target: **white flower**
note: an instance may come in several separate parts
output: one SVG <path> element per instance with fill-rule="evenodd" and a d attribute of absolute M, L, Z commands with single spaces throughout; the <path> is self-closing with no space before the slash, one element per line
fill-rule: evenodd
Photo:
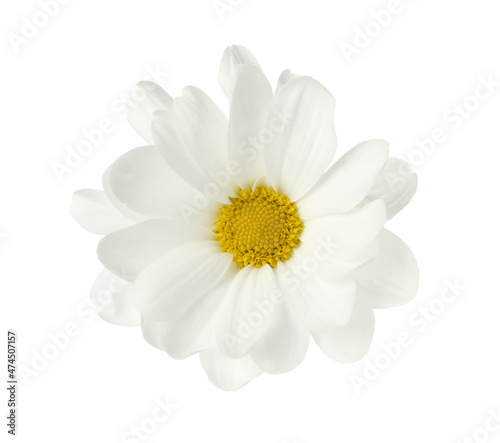
<path fill-rule="evenodd" d="M 256 59 L 245 47 L 233 46 L 224 51 L 218 81 L 229 101 L 229 119 L 202 90 L 187 86 L 180 97 L 173 99 L 155 83 L 140 82 L 127 98 L 128 122 L 149 144 L 124 154 L 109 167 L 103 178 L 103 190 L 79 190 L 75 194 L 71 211 L 75 219 L 87 230 L 103 236 L 96 251 L 105 268 L 93 286 L 91 295 L 103 319 L 121 325 L 141 325 L 145 340 L 179 360 L 199 352 L 202 365 L 212 383 L 225 390 L 235 390 L 263 372 L 280 374 L 296 367 L 305 356 L 311 336 L 326 355 L 339 362 L 352 362 L 361 358 L 369 348 L 374 328 L 374 309 L 404 304 L 416 294 L 419 273 L 412 252 L 400 239 L 383 227 L 386 221 L 406 205 L 416 190 L 416 176 L 404 161 L 388 158 L 388 142 L 370 139 L 355 146 L 328 169 L 337 148 L 333 119 L 335 99 L 317 80 L 283 71 L 274 94 Z"/>

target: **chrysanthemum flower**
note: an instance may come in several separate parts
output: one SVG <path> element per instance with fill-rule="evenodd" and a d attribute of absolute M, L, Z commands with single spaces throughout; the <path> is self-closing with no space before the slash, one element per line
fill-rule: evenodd
<path fill-rule="evenodd" d="M 178 360 L 197 353 L 211 382 L 224 390 L 235 390 L 263 372 L 276 374 L 292 370 L 304 359 L 311 337 L 326 355 L 340 362 L 355 362 L 367 352 L 374 332 L 374 309 L 399 305 L 414 297 L 418 284 L 418 269 L 412 253 L 400 239 L 383 227 L 386 221 L 406 205 L 416 190 L 416 176 L 405 162 L 388 157 L 388 143 L 380 139 L 361 142 L 329 167 L 337 148 L 333 120 L 335 99 L 317 80 L 283 71 L 274 92 L 254 56 L 244 46 L 230 46 L 223 54 L 218 81 L 229 101 L 229 119 L 202 90 L 189 86 L 174 100 L 155 83 L 140 82 L 129 96 L 127 104 L 128 120 L 148 145 L 133 149 L 115 161 L 103 175 L 103 190 L 77 190 L 71 210 L 75 219 L 90 232 L 105 235 L 98 244 L 97 254 L 104 266 L 91 291 L 102 318 L 119 325 L 140 325 L 147 341 Z M 105 303 L 98 299 L 105 291 L 113 295 Z"/>

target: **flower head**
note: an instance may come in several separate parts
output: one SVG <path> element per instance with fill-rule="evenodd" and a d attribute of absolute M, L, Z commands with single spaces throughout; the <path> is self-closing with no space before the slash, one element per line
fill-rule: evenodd
<path fill-rule="evenodd" d="M 407 204 L 416 190 L 416 176 L 404 161 L 388 157 L 388 143 L 383 140 L 362 141 L 330 166 L 337 147 L 333 119 L 335 99 L 317 80 L 283 71 L 274 93 L 254 56 L 244 46 L 227 47 L 220 64 L 219 83 L 229 101 L 229 119 L 202 90 L 189 86 L 174 100 L 154 82 L 140 82 L 127 98 L 128 121 L 148 145 L 134 149 L 117 159 L 103 175 L 103 190 L 80 190 L 75 193 L 71 210 L 75 219 L 91 232 L 104 236 L 97 247 L 98 257 L 105 267 L 90 292 L 101 318 L 120 325 L 141 325 L 145 340 L 179 360 L 197 352 L 211 382 L 225 390 L 235 390 L 263 372 L 280 373 L 292 370 L 303 360 L 311 337 L 327 356 L 344 363 L 360 359 L 369 348 L 374 328 L 373 309 L 399 305 L 414 297 L 418 284 L 418 269 L 412 253 L 400 239 L 384 228 L 385 222 Z"/>

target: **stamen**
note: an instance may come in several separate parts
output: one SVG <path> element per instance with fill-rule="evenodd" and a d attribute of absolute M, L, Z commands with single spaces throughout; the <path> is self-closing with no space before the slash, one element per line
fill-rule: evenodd
<path fill-rule="evenodd" d="M 276 268 L 278 260 L 286 260 L 293 254 L 293 250 L 300 242 L 300 233 L 304 227 L 302 221 L 299 217 L 295 203 L 291 202 L 284 194 L 277 194 L 274 189 L 260 186 L 254 190 L 241 190 L 236 198 L 230 198 L 231 204 L 221 208 L 214 231 L 221 245 L 223 251 L 232 253 L 241 268 L 249 264 L 259 267 L 266 264 Z"/>

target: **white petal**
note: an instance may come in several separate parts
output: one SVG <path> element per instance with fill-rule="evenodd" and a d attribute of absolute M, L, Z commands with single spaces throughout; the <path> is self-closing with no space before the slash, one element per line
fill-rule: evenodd
<path fill-rule="evenodd" d="M 157 148 L 168 164 L 175 172 L 187 182 L 199 190 L 203 190 L 203 186 L 209 181 L 208 177 L 184 145 L 180 137 L 176 122 L 171 113 L 165 112 L 156 112 L 152 127 L 153 137 Z"/>
<path fill-rule="evenodd" d="M 180 219 L 180 203 L 192 201 L 196 191 L 187 183 L 178 177 L 168 166 L 154 146 L 147 146 L 134 149 L 121 156 L 111 165 L 107 178 L 113 195 L 125 206 L 132 211 L 150 217 L 164 217 Z"/>
<path fill-rule="evenodd" d="M 147 342 L 159 349 L 166 352 L 172 357 L 178 359 L 184 359 L 195 353 L 217 348 L 215 337 L 215 328 L 222 308 L 224 295 L 233 277 L 226 273 L 215 288 L 192 305 L 182 317 L 173 321 L 153 321 L 146 317 L 142 317 L 142 333 Z"/>
<path fill-rule="evenodd" d="M 72 216 L 83 228 L 94 234 L 104 235 L 131 225 L 134 222 L 117 210 L 103 191 L 90 189 L 81 189 L 74 193 L 70 210 Z"/>
<path fill-rule="evenodd" d="M 314 275 L 325 281 L 331 281 L 343 278 L 352 271 L 377 256 L 380 249 L 380 242 L 379 238 L 375 238 L 370 244 L 359 253 L 352 257 L 346 258 L 339 257 L 335 255 L 335 248 L 338 244 L 334 243 L 330 246 L 326 241 L 308 245 L 303 243 L 296 248 L 293 255 L 285 262 L 278 262 L 277 271 L 281 288 L 286 292 L 295 291 L 308 279 L 310 275 Z"/>
<path fill-rule="evenodd" d="M 193 304 L 217 285 L 232 263 L 232 255 L 221 251 L 219 241 L 201 241 L 184 244 L 168 252 L 139 274 L 133 286 L 132 294 L 134 305 L 141 311 L 142 315 L 152 320 L 169 321 L 177 319 L 184 315 Z"/>
<path fill-rule="evenodd" d="M 217 336 L 218 348 L 229 356 L 237 359 L 248 353 L 251 348 L 276 324 L 282 314 L 282 299 L 275 274 L 269 264 L 259 268 L 247 266 L 240 270 L 229 287 L 224 299 L 225 307 L 222 313 L 217 330 Z M 280 304 L 275 304 L 275 298 L 279 294 Z"/>
<path fill-rule="evenodd" d="M 253 54 L 246 48 L 240 45 L 234 45 L 227 48 L 224 52 L 220 63 L 218 79 L 221 88 L 231 103 L 234 88 L 236 81 L 236 71 L 239 65 L 250 64 L 259 68 L 260 69 L 259 63 Z"/>
<path fill-rule="evenodd" d="M 282 87 L 274 97 L 270 111 L 268 126 L 271 135 L 269 144 L 264 151 L 264 155 L 267 174 L 270 181 L 275 189 L 286 194 L 291 201 L 296 201 L 314 186 L 333 158 L 336 148 L 336 137 L 333 122 L 333 116 L 335 105 L 335 99 L 320 83 L 310 77 L 298 77 L 291 80 Z"/>
<path fill-rule="evenodd" d="M 293 74 L 288 68 L 281 73 L 276 86 L 275 93 L 277 93 L 279 89 L 291 80 L 299 76 L 295 74 Z"/>
<path fill-rule="evenodd" d="M 353 314 L 350 322 L 346 325 L 324 331 L 312 333 L 313 338 L 321 350 L 329 357 L 334 360 L 344 363 L 350 363 L 361 359 L 367 352 L 370 346 L 373 336 L 375 324 L 375 318 L 372 310 L 368 305 L 364 297 L 358 296 L 356 299 Z"/>
<path fill-rule="evenodd" d="M 352 271 L 375 257 L 378 253 L 380 248 L 378 235 L 383 228 L 385 221 L 385 206 L 382 200 L 379 200 L 341 215 L 332 215 L 307 222 L 301 234 L 301 243 L 294 249 L 293 254 L 286 262 L 278 262 L 277 271 L 282 289 L 287 292 L 295 292 L 312 274 L 325 281 L 334 281 L 345 276 Z"/>
<path fill-rule="evenodd" d="M 142 329 L 144 338 L 155 347 L 165 351 L 172 357 L 178 359 L 183 359 L 195 353 L 216 348 L 215 331 L 223 304 L 223 297 L 231 279 L 226 273 L 216 288 L 194 303 L 189 309 L 184 316 L 175 321 L 163 322 L 156 322 L 143 317 Z"/>
<path fill-rule="evenodd" d="M 235 359 L 228 357 L 217 351 L 200 352 L 200 361 L 211 383 L 217 387 L 226 391 L 232 391 L 237 390 L 254 378 L 263 373 L 248 355 L 239 359 Z"/>
<path fill-rule="evenodd" d="M 163 331 L 163 345 L 171 357 L 178 359 L 183 359 L 195 353 L 217 348 L 215 333 L 218 322 L 220 319 L 220 314 L 223 307 L 224 295 L 227 290 L 228 284 L 233 278 L 226 273 L 215 289 L 211 291 L 193 304 L 185 315 L 179 319 L 168 323 Z"/>
<path fill-rule="evenodd" d="M 259 67 L 249 64 L 239 65 L 237 72 L 237 78 L 231 103 L 228 139 L 228 155 L 229 161 L 236 165 L 240 173 L 234 176 L 235 180 L 242 189 L 248 189 L 254 181 L 265 173 L 262 149 L 266 148 L 260 144 L 259 139 L 266 127 L 270 104 L 273 96 L 271 86 Z"/>
<path fill-rule="evenodd" d="M 340 158 L 320 179 L 312 189 L 296 203 L 302 220 L 308 220 L 331 214 L 347 212 L 362 201 L 379 175 L 387 160 L 389 149 L 388 143 L 384 140 L 368 140 L 357 145 Z"/>
<path fill-rule="evenodd" d="M 228 202 L 227 195 L 236 196 L 234 191 L 237 187 L 228 172 L 227 143 L 227 119 L 211 99 L 199 89 L 192 87 L 185 87 L 182 96 L 174 100 L 172 113 L 157 112 L 153 124 L 153 137 L 160 152 L 172 169 L 181 177 L 210 199 L 215 198 L 222 202 Z"/>
<path fill-rule="evenodd" d="M 250 354 L 255 363 L 265 372 L 274 374 L 283 373 L 290 371 L 300 364 L 305 356 L 308 348 L 310 332 L 298 323 L 299 322 L 285 305 L 284 315 L 280 316 L 279 322 L 259 341 L 251 351 Z"/>
<path fill-rule="evenodd" d="M 146 81 L 141 81 L 136 86 L 129 94 L 125 105 L 128 121 L 138 134 L 142 136 L 149 144 L 153 144 L 151 132 L 151 127 L 154 112 L 160 110 L 171 110 L 172 106 L 172 99 L 157 83 Z"/>
<path fill-rule="evenodd" d="M 257 178 L 253 184 L 251 188 L 252 188 L 252 191 L 255 191 L 257 187 L 261 186 L 270 187 L 270 184 L 265 176 L 260 176 L 262 177 Z"/>
<path fill-rule="evenodd" d="M 131 299 L 131 284 L 123 280 L 104 268 L 95 280 L 91 290 L 90 297 L 96 309 L 97 314 L 104 320 L 111 323 L 123 326 L 140 326 L 140 313 L 133 305 Z"/>
<path fill-rule="evenodd" d="M 301 241 L 304 245 L 306 253 L 312 248 L 322 248 L 321 254 L 326 262 L 330 259 L 342 261 L 354 258 L 370 245 L 380 232 L 386 222 L 385 211 L 385 203 L 381 200 L 376 200 L 342 215 L 331 215 L 308 221 L 301 235 Z M 301 248 L 296 248 L 297 260 L 301 260 L 302 253 Z"/>
<path fill-rule="evenodd" d="M 377 256 L 380 250 L 380 240 L 377 236 L 367 247 L 363 248 L 361 252 L 350 258 L 344 259 L 337 258 L 333 260 L 334 264 L 334 268 L 332 269 L 324 268 L 325 273 L 318 272 L 318 275 L 324 278 L 330 278 L 334 279 L 336 278 L 345 277 L 347 274 L 371 260 Z"/>
<path fill-rule="evenodd" d="M 406 303 L 416 295 L 419 283 L 419 274 L 417 262 L 411 251 L 405 243 L 390 231 L 384 229 L 380 235 L 381 250 L 376 258 L 357 269 L 352 273 L 371 307 L 376 308 L 384 308 L 396 306 Z"/>
<path fill-rule="evenodd" d="M 193 224 L 187 224 L 181 221 L 166 219 L 151 219 L 109 234 L 100 240 L 97 250 L 98 258 L 107 268 L 124 279 L 130 281 L 134 281 L 139 273 L 145 269 L 156 260 L 174 248 L 185 243 L 198 240 L 209 239 L 213 234 L 208 230 Z"/>
<path fill-rule="evenodd" d="M 227 134 L 228 122 L 226 117 L 213 101 L 200 89 L 191 86 L 183 88 L 182 95 L 174 100 L 173 109 L 173 114 L 176 120 L 180 138 L 193 157 L 206 172 L 214 172 L 226 170 L 227 162 Z"/>
<path fill-rule="evenodd" d="M 335 326 L 345 325 L 351 319 L 356 293 L 356 282 L 351 276 L 345 276 L 341 278 L 328 280 L 322 278 L 317 273 L 313 273 L 306 279 L 294 290 L 290 290 L 286 291 L 286 298 L 291 308 L 304 325 L 306 327 L 312 331 L 323 330 Z"/>
<path fill-rule="evenodd" d="M 157 321 L 153 321 L 147 318 L 143 317 L 141 319 L 141 326 L 143 337 L 147 342 L 156 348 L 160 350 L 165 351 L 165 347 L 163 343 L 163 331 L 165 327 L 166 322 Z"/>
<path fill-rule="evenodd" d="M 417 176 L 413 171 L 410 165 L 406 162 L 402 160 L 394 158 L 389 158 L 385 166 L 374 183 L 366 198 L 367 202 L 377 199 L 382 199 L 385 201 L 387 210 L 387 218 L 390 219 L 407 205 L 415 193 L 417 188 Z"/>
<path fill-rule="evenodd" d="M 113 187 L 111 183 L 111 172 L 113 168 L 114 164 L 111 164 L 106 170 L 103 175 L 102 180 L 103 189 L 107 197 L 115 208 L 126 217 L 137 222 L 143 221 L 149 218 L 148 216 L 139 213 L 131 209 L 116 196 L 114 192 Z"/>

